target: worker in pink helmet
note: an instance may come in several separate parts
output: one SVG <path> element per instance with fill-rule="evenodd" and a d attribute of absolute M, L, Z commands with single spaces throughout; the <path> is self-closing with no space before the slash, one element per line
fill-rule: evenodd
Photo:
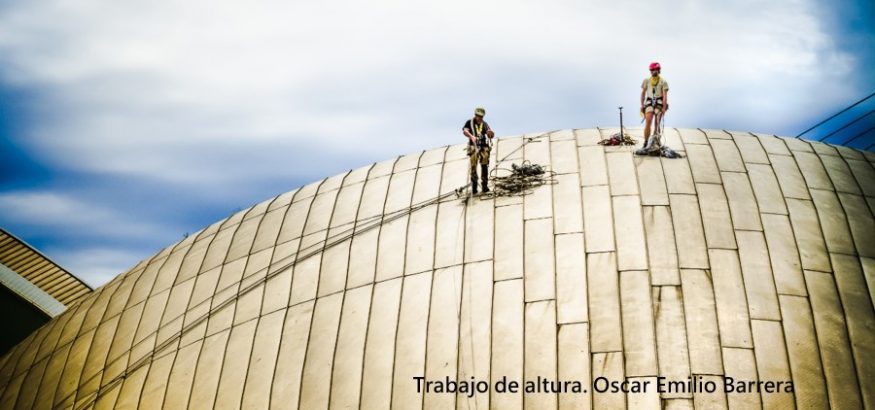
<path fill-rule="evenodd" d="M 668 94 L 669 86 L 667 81 L 660 76 L 661 68 L 659 62 L 654 62 L 649 65 L 650 77 L 644 79 L 641 86 L 642 90 L 640 98 L 641 106 L 641 111 L 644 115 L 645 119 L 644 138 L 644 145 L 646 146 L 651 133 L 654 116 L 656 117 L 656 124 L 658 125 L 664 112 L 668 110 Z"/>

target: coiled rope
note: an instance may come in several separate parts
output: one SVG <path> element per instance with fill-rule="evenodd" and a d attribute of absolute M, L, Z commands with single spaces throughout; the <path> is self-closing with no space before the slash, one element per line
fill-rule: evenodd
<path fill-rule="evenodd" d="M 555 176 L 555 172 L 547 169 L 539 164 L 534 164 L 529 161 L 523 161 L 521 165 L 511 164 L 511 169 L 495 167 L 490 173 L 489 179 L 492 183 L 493 187 L 491 191 L 484 193 L 479 197 L 482 199 L 488 199 L 498 197 L 522 196 L 532 192 L 533 189 L 545 185 L 551 185 L 556 183 Z M 509 174 L 501 176 L 496 175 L 500 171 L 509 172 Z"/>

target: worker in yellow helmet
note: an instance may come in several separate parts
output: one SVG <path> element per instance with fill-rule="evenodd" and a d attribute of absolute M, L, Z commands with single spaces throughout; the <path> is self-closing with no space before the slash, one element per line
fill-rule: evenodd
<path fill-rule="evenodd" d="M 488 166 L 491 147 L 490 141 L 494 136 L 494 132 L 484 120 L 485 113 L 485 109 L 481 107 L 476 107 L 473 118 L 466 121 L 463 126 L 463 134 L 467 137 L 469 142 L 467 150 L 470 161 L 469 170 L 472 187 L 472 194 L 477 194 L 478 190 L 477 164 L 480 163 L 480 178 L 482 186 L 482 192 L 489 192 L 488 183 Z"/>
<path fill-rule="evenodd" d="M 660 76 L 661 68 L 659 62 L 652 62 L 649 67 L 651 75 L 642 82 L 642 90 L 640 98 L 641 104 L 641 111 L 645 117 L 644 140 L 644 146 L 647 146 L 647 142 L 650 137 L 654 116 L 656 116 L 656 126 L 658 127 L 663 114 L 668 110 L 668 94 L 669 86 L 667 81 Z"/>

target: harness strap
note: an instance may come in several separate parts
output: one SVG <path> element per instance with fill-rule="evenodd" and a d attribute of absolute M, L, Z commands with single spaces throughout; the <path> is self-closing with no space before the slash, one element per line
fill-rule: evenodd
<path fill-rule="evenodd" d="M 650 96 L 646 97 L 646 105 L 650 105 L 655 107 L 657 105 L 662 105 L 662 95 L 657 93 L 657 88 L 662 81 L 661 76 L 655 77 L 655 83 L 653 77 L 651 77 L 650 81 L 650 89 L 651 91 Z"/>
<path fill-rule="evenodd" d="M 663 105 L 662 101 L 662 97 L 650 98 L 652 97 L 647 97 L 645 101 L 645 105 L 648 106 L 652 106 L 654 107 Z"/>
<path fill-rule="evenodd" d="M 483 133 L 483 129 L 486 121 L 480 123 L 480 125 L 476 124 L 474 117 L 470 120 L 472 128 L 472 133 L 474 134 L 476 142 L 475 146 L 479 152 L 479 150 L 481 143 L 481 138 L 485 145 L 489 145 L 486 137 Z"/>

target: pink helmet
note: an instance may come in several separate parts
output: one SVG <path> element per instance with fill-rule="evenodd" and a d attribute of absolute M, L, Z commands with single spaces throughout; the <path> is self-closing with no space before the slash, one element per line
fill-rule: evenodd
<path fill-rule="evenodd" d="M 649 66 L 649 70 L 661 70 L 661 67 L 659 63 L 657 62 L 652 62 Z"/>

